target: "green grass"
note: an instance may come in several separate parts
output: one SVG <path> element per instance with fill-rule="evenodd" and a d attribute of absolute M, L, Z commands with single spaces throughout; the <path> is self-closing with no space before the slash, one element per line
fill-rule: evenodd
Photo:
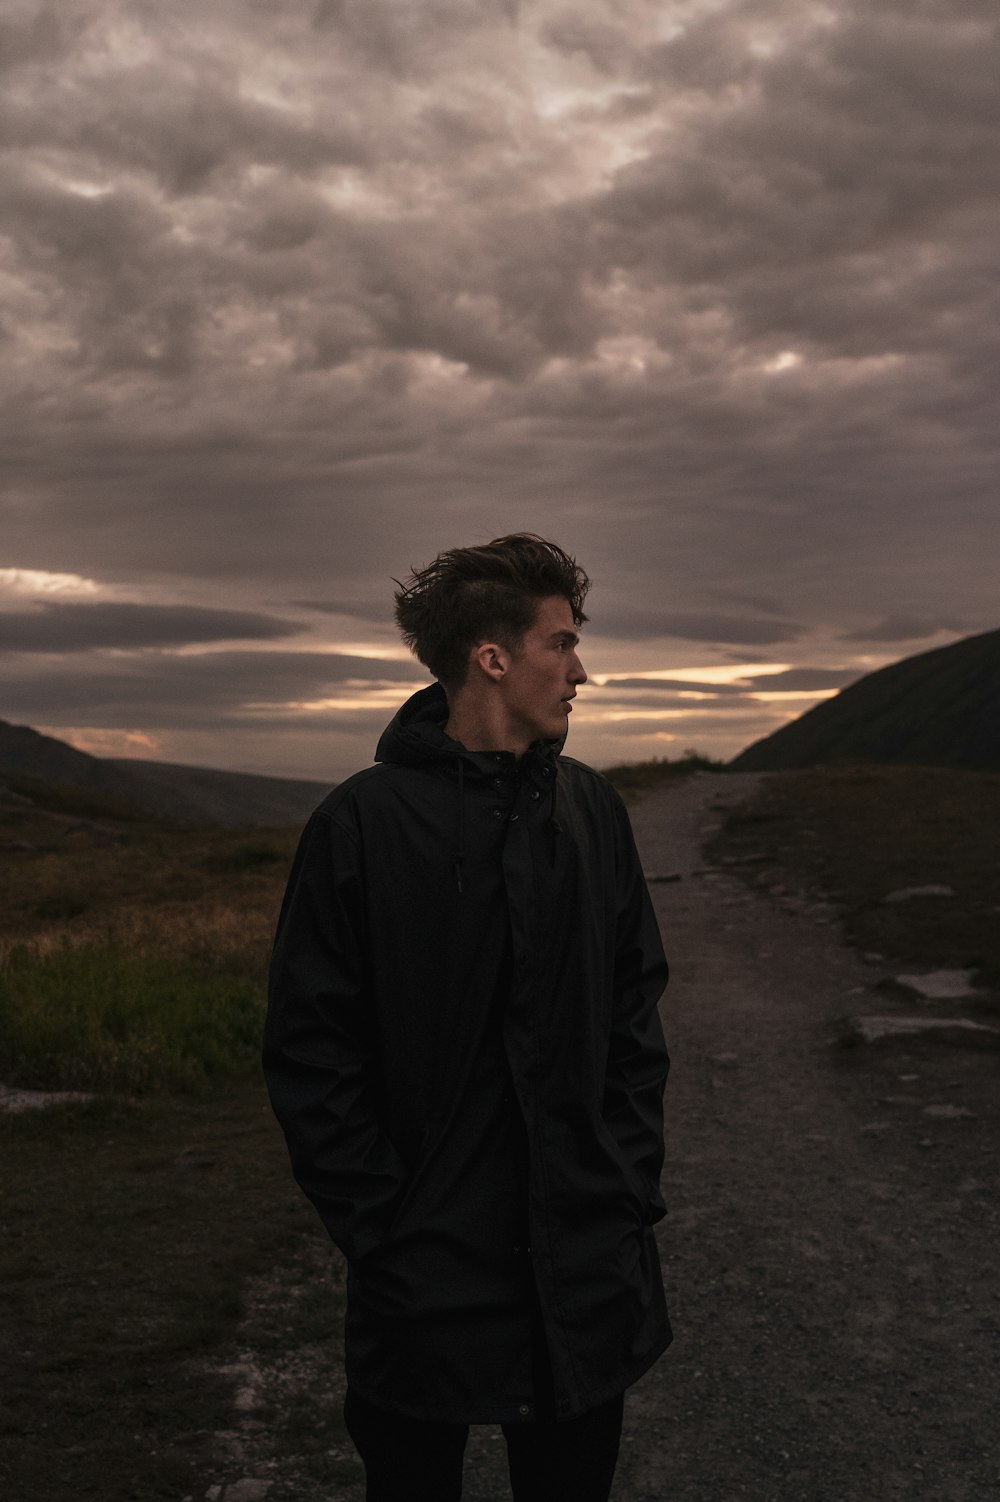
<path fill-rule="evenodd" d="M 11 949 L 0 961 L 0 1077 L 9 1083 L 36 1088 L 106 1091 L 133 1094 L 157 1090 L 203 1089 L 215 1080 L 248 1075 L 256 1066 L 264 1005 L 261 977 L 235 968 L 214 968 L 203 959 L 186 957 L 173 961 L 162 954 L 135 952 L 114 940 L 76 945 L 64 940 L 57 948 L 41 952 L 27 946 Z"/>

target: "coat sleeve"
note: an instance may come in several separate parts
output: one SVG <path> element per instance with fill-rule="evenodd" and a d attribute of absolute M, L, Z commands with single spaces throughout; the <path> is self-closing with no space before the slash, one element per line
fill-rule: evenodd
<path fill-rule="evenodd" d="M 272 1105 L 285 1134 L 295 1178 L 314 1205 L 331 1236 L 349 1260 L 359 1260 L 384 1241 L 405 1168 L 379 1122 L 373 1064 L 373 1023 L 366 975 L 363 888 L 356 840 L 345 821 L 320 812 L 314 814 L 302 837 L 286 891 L 272 959 L 262 1062 Z"/>
<path fill-rule="evenodd" d="M 614 975 L 613 1017 L 605 1081 L 603 1115 L 621 1152 L 645 1190 L 648 1200 L 648 1221 L 652 1225 L 666 1213 L 659 1185 L 664 1154 L 663 1131 L 663 1095 L 670 1065 L 657 1006 L 669 976 L 658 927 L 625 807 L 615 794 L 616 833 L 617 927 Z"/>

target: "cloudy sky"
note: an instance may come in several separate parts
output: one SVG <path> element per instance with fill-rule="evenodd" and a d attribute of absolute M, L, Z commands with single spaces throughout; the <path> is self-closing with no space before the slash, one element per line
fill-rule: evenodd
<path fill-rule="evenodd" d="M 35 725 L 89 750 L 329 779 L 367 762 L 378 730 L 423 671 L 406 658 L 390 626 L 391 582 L 446 547 L 524 528 L 548 534 L 577 555 L 594 579 L 583 659 L 593 678 L 576 706 L 570 750 L 598 765 L 698 748 L 725 757 L 872 667 L 1000 624 L 998 599 L 998 12 L 993 0 L 133 0 L 6 0 L 0 25 L 0 424 L 0 718 Z"/>

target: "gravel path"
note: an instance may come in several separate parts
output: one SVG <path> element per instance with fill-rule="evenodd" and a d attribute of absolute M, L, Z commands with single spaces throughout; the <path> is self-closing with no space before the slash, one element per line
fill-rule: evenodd
<path fill-rule="evenodd" d="M 773 882 L 771 895 L 754 890 L 731 867 L 710 867 L 702 849 L 729 808 L 752 795 L 757 776 L 701 774 L 643 799 L 631 813 L 673 970 L 663 1009 L 672 1058 L 664 1184 L 671 1215 L 658 1227 L 676 1336 L 672 1349 L 630 1393 L 614 1502 L 874 1502 L 905 1498 L 990 1502 L 1000 1497 L 1000 1327 L 997 1058 L 922 1044 L 886 1050 L 837 1047 L 838 1022 L 846 1013 L 887 1009 L 874 987 L 881 974 L 845 946 L 831 908 Z M 358 1502 L 363 1493 L 350 1455 L 333 1448 L 325 1486 L 305 1485 L 274 1452 L 252 1474 L 269 1476 L 268 1502 Z M 477 1427 L 469 1440 L 467 1502 L 500 1502 L 509 1496 L 499 1432 Z M 337 1402 L 332 1350 L 325 1347 L 317 1371 L 300 1373 L 285 1394 L 322 1391 Z M 259 1432 L 242 1475 L 262 1458 Z M 236 1502 L 232 1481 L 214 1495 Z"/>
<path fill-rule="evenodd" d="M 850 1011 L 886 1009 L 871 987 L 881 975 L 845 946 L 829 908 L 790 896 L 783 902 L 753 892 L 738 876 L 704 867 L 700 848 L 728 805 L 752 794 L 755 778 L 699 776 L 637 805 L 632 819 L 648 876 L 682 874 L 683 881 L 652 886 L 673 974 L 663 1006 L 674 1066 L 668 1098 L 668 1158 L 663 1182 L 672 1213 L 660 1231 L 677 1336 L 672 1350 L 631 1394 L 617 1502 L 733 1502 L 737 1499 L 869 1502 L 908 1497 L 983 1502 L 1000 1497 L 1000 1281 L 997 1277 L 997 1058 L 923 1045 L 923 1051 L 843 1051 L 834 1045 L 838 1019 Z"/>

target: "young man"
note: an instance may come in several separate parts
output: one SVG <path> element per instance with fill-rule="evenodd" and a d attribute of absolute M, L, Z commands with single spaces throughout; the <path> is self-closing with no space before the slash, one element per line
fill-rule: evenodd
<path fill-rule="evenodd" d="M 662 1099 L 668 1063 L 656 1007 L 668 973 L 624 806 L 603 777 L 561 753 L 576 691 L 587 680 L 577 652 L 588 578 L 561 548 L 531 534 L 444 553 L 398 589 L 395 614 L 405 639 L 438 681 L 407 701 L 380 740 L 375 765 L 336 787 L 307 826 L 290 879 L 275 944 L 264 1060 L 272 1101 L 286 1134 L 296 1177 L 348 1261 L 346 1424 L 366 1465 L 368 1502 L 451 1502 L 462 1495 L 462 1457 L 470 1423 L 502 1423 L 516 1502 L 606 1502 L 617 1457 L 624 1392 L 668 1345 L 670 1334 L 652 1225 L 661 1217 Z"/>

